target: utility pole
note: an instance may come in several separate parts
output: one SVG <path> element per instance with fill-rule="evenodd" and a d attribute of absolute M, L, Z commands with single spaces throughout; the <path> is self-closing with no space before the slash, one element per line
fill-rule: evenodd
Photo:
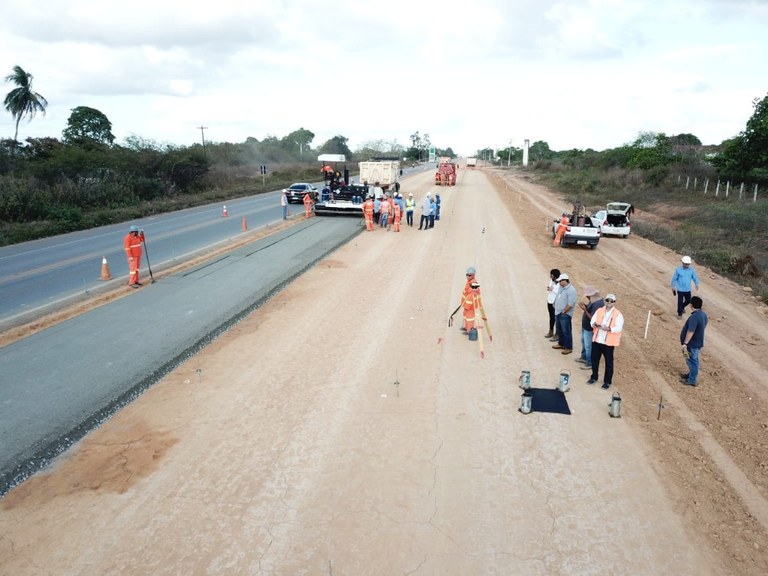
<path fill-rule="evenodd" d="M 204 130 L 208 128 L 201 125 L 200 127 L 197 127 L 201 130 L 202 144 L 204 151 L 204 155 L 206 152 L 207 154 L 206 149 L 204 134 Z"/>
<path fill-rule="evenodd" d="M 508 165 L 508 167 L 511 166 L 511 158 L 512 144 L 512 140 L 510 140 L 509 143 Z"/>

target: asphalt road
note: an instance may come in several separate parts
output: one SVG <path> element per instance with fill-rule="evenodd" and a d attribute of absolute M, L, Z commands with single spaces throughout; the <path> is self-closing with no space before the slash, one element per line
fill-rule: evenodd
<path fill-rule="evenodd" d="M 249 229 L 259 228 L 281 218 L 279 191 L 267 193 L 228 201 L 226 205 L 228 216 L 222 217 L 224 204 L 218 203 L 145 218 L 129 222 L 76 232 L 0 248 L 0 329 L 24 322 L 94 292 L 127 282 L 128 268 L 122 243 L 131 223 L 145 229 L 147 250 L 153 272 L 183 261 L 202 251 L 233 240 L 242 234 L 243 217 Z M 100 280 L 102 260 L 106 256 L 113 280 L 106 282 Z M 142 276 L 147 277 L 147 259 L 142 257 Z"/>
<path fill-rule="evenodd" d="M 23 339 L 0 349 L 0 495 L 47 463 L 183 361 L 187 359 L 323 257 L 362 231 L 360 220 L 340 217 L 311 218 L 186 271 L 168 276 L 115 301 Z M 223 219 L 207 210 L 182 212 L 169 219 L 179 230 L 196 231 L 201 236 Z M 275 211 L 273 196 L 244 201 L 242 207 L 232 202 L 231 224 L 240 210 Z M 161 261 L 172 257 L 173 241 L 157 253 Z M 113 245 L 116 231 L 102 234 Z M 150 238 L 163 238 L 146 226 Z"/>

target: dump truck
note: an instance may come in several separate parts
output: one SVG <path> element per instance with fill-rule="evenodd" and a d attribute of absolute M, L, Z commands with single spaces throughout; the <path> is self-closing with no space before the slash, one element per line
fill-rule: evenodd
<path fill-rule="evenodd" d="M 446 186 L 454 186 L 456 182 L 457 164 L 450 162 L 441 162 L 438 166 L 435 176 L 435 185 Z"/>
<path fill-rule="evenodd" d="M 372 186 L 378 185 L 384 191 L 391 189 L 398 192 L 400 187 L 398 179 L 400 172 L 400 166 L 399 161 L 389 161 L 365 161 L 359 163 L 359 182 Z"/>
<path fill-rule="evenodd" d="M 467 168 L 475 168 L 477 164 L 477 158 L 475 157 L 468 157 L 466 162 Z"/>

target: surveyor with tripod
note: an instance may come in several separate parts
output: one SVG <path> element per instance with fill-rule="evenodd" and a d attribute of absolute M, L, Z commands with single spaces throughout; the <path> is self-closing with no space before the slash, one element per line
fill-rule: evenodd
<path fill-rule="evenodd" d="M 139 274 L 142 252 L 142 244 L 145 240 L 144 232 L 135 225 L 131 225 L 128 233 L 124 238 L 124 248 L 128 262 L 129 268 L 129 278 L 128 285 L 135 289 L 142 285 L 139 279 Z"/>

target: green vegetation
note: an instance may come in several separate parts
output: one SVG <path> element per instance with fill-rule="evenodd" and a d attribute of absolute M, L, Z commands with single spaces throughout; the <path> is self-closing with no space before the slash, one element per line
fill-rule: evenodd
<path fill-rule="evenodd" d="M 630 144 L 599 152 L 591 149 L 553 152 L 545 142 L 534 142 L 529 149 L 529 168 L 551 187 L 561 193 L 568 202 L 584 204 L 593 212 L 602 208 L 610 201 L 626 201 L 648 214 L 646 218 L 634 217 L 632 231 L 682 254 L 688 254 L 717 272 L 753 290 L 764 302 L 768 303 L 768 96 L 753 101 L 755 111 L 740 134 L 718 145 L 704 146 L 694 134 L 667 135 L 663 133 L 643 132 Z M 522 163 L 522 150 L 511 147 L 495 152 L 491 149 L 479 150 L 478 156 L 502 166 Z M 753 201 L 756 186 L 758 199 Z"/>
<path fill-rule="evenodd" d="M 641 168 L 597 167 L 591 163 L 573 162 L 581 156 L 572 152 L 567 158 L 534 163 L 532 167 L 546 184 L 560 192 L 570 203 L 581 202 L 593 213 L 602 208 L 610 201 L 625 201 L 654 216 L 650 218 L 634 217 L 632 225 L 633 232 L 682 254 L 689 254 L 697 261 L 744 286 L 750 287 L 764 302 L 768 303 L 768 187 L 759 188 L 757 201 L 753 202 L 754 185 L 747 186 L 743 195 L 739 194 L 740 183 L 735 183 L 726 198 L 724 181 L 716 197 L 717 175 L 712 173 L 705 195 L 706 176 L 689 177 L 679 164 Z M 604 154 L 587 154 L 596 158 Z M 707 172 L 706 167 L 699 167 L 700 171 Z"/>
<path fill-rule="evenodd" d="M 15 86 L 5 97 L 4 106 L 16 122 L 15 138 L 0 141 L 0 246 L 8 244 L 282 188 L 295 181 L 319 181 L 318 153 L 345 154 L 352 172 L 358 161 L 379 157 L 403 158 L 414 163 L 427 160 L 431 144 L 429 134 L 412 133 L 408 149 L 394 142 L 368 141 L 353 153 L 345 136 L 337 135 L 313 149 L 314 133 L 302 127 L 281 138 L 270 135 L 260 141 L 250 137 L 241 143 L 209 143 L 186 147 L 160 144 L 133 136 L 115 145 L 111 121 L 97 109 L 81 106 L 74 108 L 61 138 L 27 138 L 24 143 L 17 142 L 19 122 L 45 112 L 48 101 L 32 89 L 32 76 L 17 65 L 5 80 Z M 569 199 L 596 210 L 613 200 L 627 201 L 658 218 L 635 218 L 632 231 L 694 258 L 720 273 L 752 288 L 768 303 L 768 96 L 753 102 L 755 112 L 740 134 L 716 146 L 705 146 L 692 134 L 669 135 L 643 131 L 633 143 L 600 152 L 591 149 L 554 152 L 544 141 L 535 141 L 528 150 L 532 169 Z M 509 146 L 506 150 L 481 149 L 475 156 L 502 165 L 521 164 L 523 150 Z M 737 189 L 715 195 L 717 181 L 730 181 L 735 188 L 746 183 L 746 194 L 739 196 Z M 436 150 L 438 156 L 456 156 L 451 148 Z M 757 202 L 752 202 L 753 186 L 760 186 Z M 267 165 L 268 175 L 262 178 L 260 166 Z"/>

